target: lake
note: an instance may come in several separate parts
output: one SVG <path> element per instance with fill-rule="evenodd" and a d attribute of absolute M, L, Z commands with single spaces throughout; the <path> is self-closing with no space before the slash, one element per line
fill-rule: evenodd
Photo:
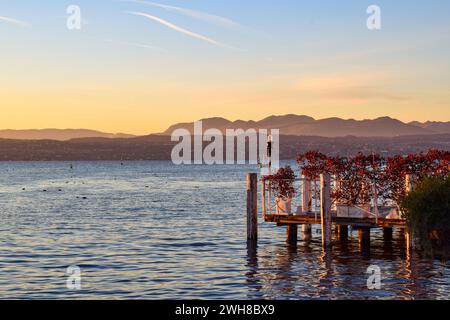
<path fill-rule="evenodd" d="M 352 231 L 348 244 L 337 244 L 329 254 L 322 253 L 320 230 L 314 229 L 312 243 L 299 242 L 297 248 L 285 245 L 285 228 L 260 222 L 258 248 L 246 248 L 246 173 L 259 171 L 257 166 L 176 166 L 166 161 L 128 162 L 0 162 L 0 299 L 29 299 L 259 299 L 450 299 L 450 270 L 437 260 L 424 259 L 415 253 L 406 254 L 403 240 L 395 232 L 393 242 L 385 243 L 381 231 L 372 231 L 371 254 L 360 253 L 357 232 Z M 372 264 L 381 268 L 382 285 L 380 290 L 369 290 L 366 284 L 368 276 L 366 270 Z M 67 266 L 77 265 L 81 271 L 81 290 L 66 288 Z"/>

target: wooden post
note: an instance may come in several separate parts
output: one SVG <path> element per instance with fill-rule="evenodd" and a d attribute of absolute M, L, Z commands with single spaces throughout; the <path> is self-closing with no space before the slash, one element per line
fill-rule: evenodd
<path fill-rule="evenodd" d="M 414 234 L 408 230 L 407 229 L 405 234 L 406 242 L 406 247 L 407 251 L 409 251 L 415 249 L 416 249 L 416 241 L 414 237 Z"/>
<path fill-rule="evenodd" d="M 410 193 L 414 190 L 415 176 L 411 174 L 407 174 L 405 177 L 405 185 L 406 193 Z M 410 230 L 406 229 L 405 237 L 406 239 L 406 247 L 407 251 L 414 249 L 415 245 L 414 236 Z"/>
<path fill-rule="evenodd" d="M 333 175 L 333 191 L 336 191 L 340 189 L 341 187 L 340 181 L 338 181 L 338 177 L 335 175 Z M 332 206 L 332 210 L 335 211 L 337 211 L 337 203 L 335 202 L 333 202 Z"/>
<path fill-rule="evenodd" d="M 302 239 L 305 241 L 310 241 L 312 237 L 312 226 L 309 224 L 306 224 L 302 225 Z"/>
<path fill-rule="evenodd" d="M 391 241 L 393 236 L 393 228 L 389 227 L 385 227 L 384 229 L 383 227 L 383 235 L 384 241 Z"/>
<path fill-rule="evenodd" d="M 265 218 L 266 212 L 266 190 L 264 177 L 262 178 L 261 179 L 261 190 L 262 198 L 261 202 L 262 206 L 262 214 L 263 218 Z"/>
<path fill-rule="evenodd" d="M 346 225 L 339 225 L 339 240 L 342 241 L 347 241 L 348 239 L 348 226 Z"/>
<path fill-rule="evenodd" d="M 298 229 L 297 225 L 294 224 L 290 225 L 288 224 L 286 227 L 287 243 L 291 245 L 296 245 L 298 240 Z"/>
<path fill-rule="evenodd" d="M 366 227 L 362 227 L 364 228 L 359 229 L 359 240 L 361 247 L 369 247 L 370 245 L 370 228 Z"/>
<path fill-rule="evenodd" d="M 405 185 L 406 193 L 413 191 L 414 187 L 415 180 L 415 176 L 411 174 L 407 174 L 405 177 Z"/>
<path fill-rule="evenodd" d="M 320 185 L 321 215 L 322 237 L 322 244 L 324 248 L 330 247 L 332 243 L 332 232 L 331 209 L 330 186 L 330 181 L 331 179 L 329 174 L 320 174 Z"/>
<path fill-rule="evenodd" d="M 311 211 L 311 181 L 304 175 L 302 175 L 302 209 L 303 213 L 306 213 Z"/>
<path fill-rule="evenodd" d="M 257 173 L 249 173 L 247 176 L 247 240 L 257 240 L 257 228 L 258 224 L 257 209 Z"/>
<path fill-rule="evenodd" d="M 359 242 L 360 252 L 366 257 L 370 257 L 370 228 L 366 227 L 364 227 L 358 230 L 359 234 Z"/>
<path fill-rule="evenodd" d="M 396 228 L 398 236 L 401 239 L 405 239 L 406 237 L 406 232 L 405 228 Z"/>
<path fill-rule="evenodd" d="M 302 175 L 302 214 L 306 214 L 311 211 L 311 200 L 312 202 L 311 193 L 311 181 L 304 175 Z M 311 225 L 307 224 L 306 225 L 302 225 L 302 239 L 305 241 L 310 241 L 312 237 L 312 229 Z"/>

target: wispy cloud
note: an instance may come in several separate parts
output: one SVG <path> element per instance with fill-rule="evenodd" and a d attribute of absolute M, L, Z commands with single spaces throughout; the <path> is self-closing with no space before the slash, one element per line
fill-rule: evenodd
<path fill-rule="evenodd" d="M 241 26 L 240 24 L 230 19 L 224 17 L 186 8 L 168 5 L 155 2 L 148 1 L 134 0 L 121 0 L 121 2 L 131 2 L 156 7 L 163 9 L 167 11 L 174 12 L 199 20 L 212 24 L 227 28 L 234 29 L 240 28 Z"/>
<path fill-rule="evenodd" d="M 215 40 L 202 35 L 183 28 L 176 25 L 172 23 L 160 18 L 146 13 L 140 12 L 135 12 L 131 11 L 129 12 L 125 12 L 132 15 L 141 16 L 149 19 L 159 23 L 165 26 L 178 32 L 186 35 L 203 41 L 212 44 L 216 46 L 230 49 L 239 50 L 238 48 L 232 47 Z"/>
<path fill-rule="evenodd" d="M 0 16 L 0 22 L 4 22 L 20 27 L 29 27 L 30 25 L 26 22 L 16 19 L 10 17 Z"/>

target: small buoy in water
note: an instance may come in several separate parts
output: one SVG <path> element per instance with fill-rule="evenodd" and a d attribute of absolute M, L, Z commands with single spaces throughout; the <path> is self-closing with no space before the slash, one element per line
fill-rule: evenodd
<path fill-rule="evenodd" d="M 46 188 L 45 190 L 44 188 L 43 192 L 47 192 Z"/>
<path fill-rule="evenodd" d="M 82 199 L 87 199 L 87 197 L 82 197 Z"/>
<path fill-rule="evenodd" d="M 59 192 L 63 191 L 61 190 L 63 189 L 58 189 Z"/>
<path fill-rule="evenodd" d="M 145 186 L 145 188 L 149 188 L 149 186 Z"/>
<path fill-rule="evenodd" d="M 25 188 L 22 188 L 23 191 L 25 191 Z"/>

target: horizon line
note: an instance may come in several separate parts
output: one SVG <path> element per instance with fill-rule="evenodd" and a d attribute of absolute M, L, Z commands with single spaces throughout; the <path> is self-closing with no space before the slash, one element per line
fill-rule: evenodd
<path fill-rule="evenodd" d="M 144 135 L 157 135 L 165 132 L 173 126 L 184 124 L 190 124 L 198 121 L 202 121 L 214 119 L 222 119 L 233 123 L 238 121 L 249 122 L 259 122 L 272 117 L 285 117 L 289 116 L 304 117 L 308 117 L 315 121 L 334 119 L 338 119 L 346 121 L 371 121 L 385 118 L 399 121 L 405 124 L 410 124 L 417 122 L 422 124 L 429 123 L 449 123 L 450 120 L 428 120 L 422 121 L 418 120 L 406 121 L 390 116 L 380 116 L 372 118 L 342 118 L 338 116 L 334 116 L 319 118 L 321 117 L 316 118 L 305 114 L 297 114 L 290 113 L 286 114 L 275 114 L 269 115 L 258 120 L 249 119 L 248 121 L 241 118 L 232 119 L 221 116 L 214 116 L 188 121 L 180 121 L 169 124 L 165 130 L 159 132 L 137 133 L 129 133 L 125 131 L 116 131 L 112 132 L 108 130 L 96 129 L 84 127 L 45 127 L 23 128 L 0 128 L 0 131 L 32 131 L 57 130 L 61 131 L 68 130 L 79 130 L 94 131 L 105 134 L 122 135 L 128 135 L 138 137 Z"/>

